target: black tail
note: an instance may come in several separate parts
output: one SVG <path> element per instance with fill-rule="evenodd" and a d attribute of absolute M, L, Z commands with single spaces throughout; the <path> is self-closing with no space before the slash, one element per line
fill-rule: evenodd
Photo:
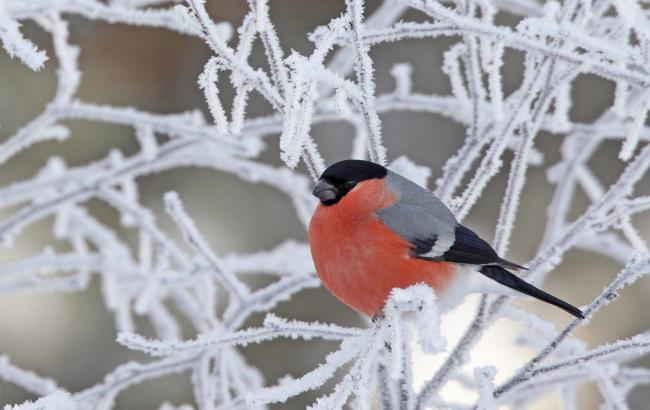
<path fill-rule="evenodd" d="M 510 261 L 504 260 L 506 259 L 499 258 L 499 260 L 495 263 L 502 267 L 506 269 L 519 270 L 528 270 L 528 269 L 522 266 Z"/>
<path fill-rule="evenodd" d="M 585 319 L 581 310 L 561 300 L 556 297 L 545 292 L 526 282 L 500 266 L 492 265 L 486 265 L 479 270 L 482 274 L 499 283 L 510 288 L 560 308 L 580 319 Z"/>

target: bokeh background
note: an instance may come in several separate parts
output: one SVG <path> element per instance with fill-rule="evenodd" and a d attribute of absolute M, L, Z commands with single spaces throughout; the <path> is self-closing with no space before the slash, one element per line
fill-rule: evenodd
<path fill-rule="evenodd" d="M 200 40 L 162 30 L 108 24 L 65 15 L 71 26 L 71 42 L 81 46 L 80 67 L 84 75 L 78 97 L 91 102 L 134 107 L 152 112 L 169 113 L 198 109 L 210 117 L 196 80 L 211 52 Z M 116 344 L 113 318 L 104 308 L 96 280 L 87 291 L 71 294 L 0 294 L 0 354 L 9 355 L 15 364 L 56 379 L 63 387 L 75 392 L 97 383 L 116 366 L 131 359 L 148 360 Z M 186 168 L 139 178 L 143 204 L 156 211 L 160 223 L 171 232 L 177 232 L 162 210 L 162 193 L 177 190 L 190 212 L 219 254 L 268 249 L 291 237 L 306 242 L 306 234 L 285 196 L 268 187 L 248 184 L 228 175 L 197 168 Z M 53 155 L 62 156 L 72 166 L 103 158 L 113 148 L 128 155 L 138 148 L 131 128 L 81 121 L 67 121 L 73 135 L 64 142 L 40 142 L 1 167 L 0 185 L 31 177 Z M 404 154 L 418 164 L 432 167 L 430 186 L 441 173 L 443 162 L 460 147 L 466 129 L 445 118 L 431 114 L 399 112 L 380 116 L 390 160 Z M 56 62 L 50 59 L 43 71 L 34 73 L 2 51 L 0 55 L 0 139 L 4 140 L 41 111 L 54 94 Z M 389 71 L 394 63 L 409 62 L 413 67 L 414 90 L 425 93 L 450 94 L 450 83 L 441 69 L 443 52 L 458 39 L 442 38 L 385 44 L 372 48 L 378 93 L 390 91 L 395 86 Z M 508 259 L 524 263 L 532 257 L 539 244 L 553 187 L 546 181 L 545 168 L 558 161 L 561 136 L 543 133 L 536 141 L 536 146 L 544 155 L 544 166 L 530 167 Z M 591 347 L 650 329 L 650 283 L 647 279 L 622 292 L 620 297 L 576 334 Z M 587 304 L 620 269 L 620 263 L 601 256 L 572 249 L 549 278 L 544 288 L 578 305 Z M 271 0 L 271 12 L 284 52 L 312 53 L 306 34 L 344 11 L 343 1 L 301 0 Z M 258 365 L 270 383 L 287 374 L 297 376 L 316 366 L 334 345 L 316 340 L 308 343 L 281 340 L 244 348 L 248 360 Z M 304 291 L 276 308 L 278 315 L 305 320 L 329 321 L 344 325 L 364 326 L 364 320 L 321 289 Z M 128 390 L 118 398 L 116 409 L 155 409 L 164 401 L 191 404 L 191 388 L 186 374 L 153 380 Z M 475 363 L 499 365 L 501 380 L 532 353 L 512 346 L 518 329 L 509 323 L 501 323 L 486 345 L 474 353 Z M 592 76 L 583 76 L 574 84 L 571 119 L 590 122 L 612 103 L 615 84 Z M 487 240 L 491 240 L 507 176 L 506 166 L 487 188 L 480 201 L 465 222 Z M 351 150 L 352 127 L 334 122 L 317 125 L 312 132 L 328 163 L 345 158 Z M 13 248 L 0 250 L 1 262 L 33 254 L 48 245 L 63 250 L 50 234 L 50 218 L 25 230 Z M 606 142 L 592 160 L 603 184 L 607 186 L 625 165 L 617 159 L 619 147 L 616 142 Z M 246 1 L 208 1 L 212 18 L 238 26 L 248 9 Z M 97 200 L 87 204 L 91 212 L 134 244 L 134 233 L 120 227 L 117 212 Z M 521 82 L 522 55 L 508 51 L 503 73 L 507 94 Z M 444 321 L 450 337 L 460 332 L 473 311 L 474 298 Z M 570 319 L 565 313 L 536 302 L 518 301 L 523 307 L 563 326 Z M 0 382 L 0 405 L 34 398 L 15 386 Z M 48 37 L 35 24 L 26 23 L 25 34 L 52 55 Z M 580 409 L 597 408 L 600 399 L 593 385 L 581 389 Z M 638 388 L 631 396 L 630 408 L 648 409 L 650 389 Z M 310 404 L 319 393 L 308 393 L 275 408 L 298 409 Z M 279 151 L 272 135 L 263 160 L 280 165 Z M 254 96 L 248 110 L 252 116 L 270 113 L 268 106 Z M 550 409 L 561 406 L 557 396 L 538 402 L 535 408 Z M 644 237 L 650 238 L 650 219 L 634 220 Z M 250 61 L 261 66 L 266 59 L 258 42 Z M 434 362 L 423 360 L 416 371 L 422 376 L 435 370 Z M 226 105 L 234 93 L 226 80 L 219 89 Z M 587 197 L 579 198 L 571 212 L 577 216 L 588 204 Z M 497 16 L 501 24 L 516 25 L 517 17 L 505 14 Z M 636 191 L 650 192 L 650 183 L 646 178 Z M 423 19 L 411 11 L 404 20 Z M 368 1 L 368 11 L 372 11 L 379 2 Z M 249 324 L 258 324 L 263 317 L 259 314 Z M 639 362 L 650 366 L 648 359 Z"/>

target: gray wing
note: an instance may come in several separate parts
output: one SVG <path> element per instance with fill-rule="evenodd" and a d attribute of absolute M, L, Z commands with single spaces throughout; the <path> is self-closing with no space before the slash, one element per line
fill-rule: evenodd
<path fill-rule="evenodd" d="M 459 224 L 450 210 L 437 198 L 433 194 L 407 179 L 390 171 L 386 177 L 388 186 L 398 197 L 397 203 L 380 211 L 379 216 L 384 223 L 402 237 L 411 243 L 414 255 L 419 258 L 442 261 L 478 265 L 496 264 L 507 268 L 518 269 L 523 267 L 504 260 L 499 257 L 490 245 L 469 229 Z"/>
<path fill-rule="evenodd" d="M 455 233 L 457 222 L 450 210 L 437 198 L 433 194 L 407 179 L 390 171 L 386 175 L 388 187 L 399 197 L 395 204 L 378 212 L 380 219 L 389 227 L 413 245 L 415 254 L 424 257 L 436 258 L 440 257 L 451 248 L 455 240 Z"/>

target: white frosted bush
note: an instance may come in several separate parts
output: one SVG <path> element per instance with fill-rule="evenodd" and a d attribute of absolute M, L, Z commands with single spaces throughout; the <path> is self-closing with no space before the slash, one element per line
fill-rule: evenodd
<path fill-rule="evenodd" d="M 0 39 L 7 53 L 37 71 L 51 58 L 58 64 L 56 94 L 41 113 L 0 144 L 1 163 L 44 141 L 67 139 L 69 131 L 62 121 L 77 119 L 132 127 L 140 149 L 128 157 L 113 151 L 103 159 L 71 168 L 54 155 L 37 175 L 0 188 L 0 205 L 7 215 L 0 223 L 0 237 L 7 253 L 24 228 L 52 216 L 54 237 L 71 245 L 67 253 L 50 249 L 0 265 L 0 292 L 83 292 L 92 276 L 99 276 L 105 308 L 114 316 L 118 343 L 153 356 L 152 361 L 123 363 L 87 390 L 66 393 L 53 381 L 0 358 L 0 378 L 43 398 L 10 409 L 62 408 L 108 409 L 125 388 L 166 375 L 189 370 L 198 409 L 259 409 L 321 386 L 344 367 L 339 383 L 312 405 L 317 409 L 337 409 L 342 407 L 417 410 L 427 407 L 492 409 L 501 404 L 524 404 L 552 390 L 561 390 L 567 410 L 575 408 L 576 387 L 595 381 L 607 408 L 626 409 L 626 395 L 637 385 L 650 382 L 650 371 L 626 364 L 649 350 L 650 332 L 589 349 L 571 336 L 625 287 L 650 271 L 650 251 L 633 224 L 633 217 L 650 209 L 650 197 L 634 195 L 635 184 L 648 175 L 650 163 L 650 130 L 645 124 L 650 98 L 650 10 L 646 1 L 571 0 L 541 4 L 535 0 L 387 0 L 367 16 L 362 0 L 346 0 L 344 13 L 311 33 L 312 53 L 290 52 L 279 43 L 266 0 L 249 0 L 250 9 L 239 28 L 211 19 L 202 1 L 128 0 L 0 0 Z M 510 305 L 511 298 L 483 296 L 472 322 L 458 343 L 449 344 L 441 334 L 434 293 L 423 285 L 393 292 L 384 317 L 366 328 L 347 328 L 332 324 L 298 321 L 269 314 L 261 327 L 242 328 L 253 313 L 266 312 L 305 288 L 319 286 L 306 244 L 289 241 L 259 253 L 222 255 L 209 244 L 175 192 L 164 195 L 166 209 L 190 247 L 180 245 L 139 200 L 138 176 L 191 165 L 231 174 L 251 184 L 265 184 L 289 196 L 297 218 L 305 227 L 316 204 L 309 189 L 326 164 L 311 134 L 313 125 L 334 120 L 351 124 L 355 131 L 350 157 L 368 159 L 390 166 L 424 186 L 431 170 L 384 148 L 380 113 L 412 111 L 443 115 L 467 128 L 463 146 L 443 164 L 434 191 L 462 220 L 478 202 L 487 185 L 503 167 L 509 178 L 496 224 L 494 246 L 501 255 L 507 253 L 528 168 L 532 165 L 544 167 L 555 192 L 546 214 L 544 239 L 523 277 L 540 284 L 570 249 L 580 248 L 612 258 L 624 267 L 584 309 L 587 321 L 573 320 L 564 330 Z M 67 16 L 160 28 L 201 38 L 213 53 L 198 80 L 211 117 L 195 112 L 160 114 L 122 106 L 99 105 L 76 97 L 81 78 L 77 63 L 80 51 L 68 34 Z M 378 44 L 440 37 L 456 40 L 445 53 L 443 69 L 452 87 L 449 95 L 422 94 L 413 89 L 409 62 L 393 66 L 394 91 L 377 94 L 370 48 Z M 504 316 L 541 332 L 536 355 L 503 384 L 495 383 L 492 366 L 463 372 L 471 351 L 497 318 Z M 324 339 L 340 343 L 319 367 L 294 379 L 264 380 L 254 363 L 245 361 L 239 347 L 278 338 Z M 573 80 L 585 73 L 616 83 L 614 103 L 591 123 L 575 122 L 570 116 Z M 100 199 L 119 212 L 123 224 L 136 230 L 140 240 L 135 250 L 85 209 L 88 199 Z M 619 141 L 619 158 L 627 164 L 609 187 L 599 181 L 590 158 L 607 140 Z M 447 358 L 420 390 L 413 388 L 411 340 L 415 339 L 428 354 L 446 350 Z M 519 87 L 509 94 L 503 91 L 504 53 L 510 49 L 523 53 L 524 69 Z M 464 378 L 478 396 L 475 406 L 447 403 L 440 393 L 450 382 Z M 560 162 L 546 163 L 534 143 L 543 130 L 562 138 Z M 51 36 L 53 55 L 37 48 L 20 30 L 24 21 L 33 21 Z M 265 272 L 278 280 L 254 291 L 241 280 L 242 273 Z M 273 107 L 274 114 L 254 117 L 246 113 L 250 95 L 260 96 Z M 255 40 L 260 39 L 268 63 L 265 69 L 253 68 L 248 61 Z M 575 220 L 567 216 L 578 191 L 584 191 L 592 203 Z M 266 144 L 279 144 L 282 167 L 263 162 L 259 157 Z M 143 338 L 133 319 L 135 315 L 148 317 L 155 328 L 156 340 Z M 184 341 L 171 305 L 193 325 L 196 337 Z M 522 18 L 515 28 L 498 24 L 494 18 L 501 11 Z M 215 292 L 219 287 L 228 294 L 228 307 L 217 315 Z M 227 81 L 235 88 L 233 100 L 224 105 L 219 89 Z M 401 20 L 411 8 L 426 17 L 420 21 Z M 310 176 L 293 170 L 303 160 Z M 513 162 L 504 168 L 505 152 L 513 152 Z"/>

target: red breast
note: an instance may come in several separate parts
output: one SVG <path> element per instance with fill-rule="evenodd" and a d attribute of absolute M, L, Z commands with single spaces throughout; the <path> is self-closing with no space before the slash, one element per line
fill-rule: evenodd
<path fill-rule="evenodd" d="M 396 287 L 405 288 L 422 281 L 431 286 L 439 292 L 444 290 L 451 280 L 455 267 L 451 264 L 413 258 L 409 243 L 394 232 L 381 221 L 377 212 L 395 203 L 397 196 L 385 185 L 385 179 L 371 179 L 359 183 L 337 203 L 329 206 L 319 205 L 310 222 L 309 233 L 312 256 L 320 279 L 332 294 L 348 306 L 367 315 L 372 316 L 381 312 L 391 290 Z"/>

